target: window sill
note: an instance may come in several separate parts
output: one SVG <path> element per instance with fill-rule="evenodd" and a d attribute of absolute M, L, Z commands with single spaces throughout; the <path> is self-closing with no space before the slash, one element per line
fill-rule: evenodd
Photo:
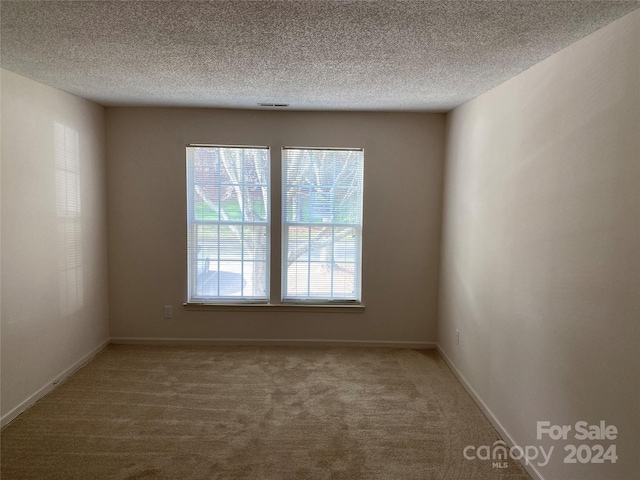
<path fill-rule="evenodd" d="M 217 304 L 195 303 L 184 303 L 183 305 L 186 310 L 193 311 L 248 311 L 252 310 L 259 311 L 281 311 L 326 313 L 330 312 L 335 313 L 363 313 L 366 307 L 361 304 L 321 304 L 268 304 L 256 303 L 236 304 Z"/>

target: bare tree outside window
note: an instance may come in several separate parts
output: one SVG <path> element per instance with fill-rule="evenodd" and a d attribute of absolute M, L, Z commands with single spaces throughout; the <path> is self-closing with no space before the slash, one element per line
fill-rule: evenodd
<path fill-rule="evenodd" d="M 283 232 L 286 261 L 283 274 L 285 279 L 284 299 L 360 300 L 360 277 L 363 165 L 363 150 L 293 149 L 283 149 Z"/>
<path fill-rule="evenodd" d="M 190 229 L 189 241 L 192 290 L 190 296 L 200 298 L 234 298 L 267 299 L 269 214 L 269 183 L 270 165 L 268 149 L 264 148 L 193 147 L 189 159 L 189 202 Z"/>
<path fill-rule="evenodd" d="M 269 297 L 270 207 L 270 161 L 268 148 L 193 146 L 187 148 L 189 291 L 190 301 L 267 301 Z M 360 150 L 283 149 L 282 203 L 283 215 L 282 237 L 284 252 L 282 270 L 285 300 L 359 300 L 360 296 L 363 154 Z"/>

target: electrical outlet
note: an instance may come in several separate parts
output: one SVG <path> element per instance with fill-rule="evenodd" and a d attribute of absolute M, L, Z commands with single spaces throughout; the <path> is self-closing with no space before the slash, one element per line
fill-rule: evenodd
<path fill-rule="evenodd" d="M 170 305 L 165 305 L 164 308 L 164 317 L 165 319 L 169 319 L 173 318 L 173 307 Z"/>
<path fill-rule="evenodd" d="M 457 328 L 456 330 L 456 345 L 459 345 L 460 336 L 460 332 Z"/>

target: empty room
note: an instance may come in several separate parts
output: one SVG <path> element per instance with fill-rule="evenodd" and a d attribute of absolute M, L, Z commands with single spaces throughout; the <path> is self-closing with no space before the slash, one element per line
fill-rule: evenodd
<path fill-rule="evenodd" d="M 640 474 L 640 1 L 489 0 L 113 1 L 1 0 L 0 5 L 0 233 L 1 479 L 6 480 L 348 479 L 377 480 L 637 480 Z"/>

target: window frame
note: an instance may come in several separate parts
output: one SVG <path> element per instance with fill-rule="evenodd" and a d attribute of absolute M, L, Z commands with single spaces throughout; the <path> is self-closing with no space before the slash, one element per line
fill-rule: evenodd
<path fill-rule="evenodd" d="M 280 177 L 281 185 L 281 220 L 280 224 L 281 232 L 280 236 L 281 246 L 281 262 L 280 269 L 281 291 L 280 300 L 282 304 L 301 305 L 362 305 L 362 256 L 364 209 L 364 147 L 316 147 L 282 146 L 281 151 L 281 163 L 282 169 Z M 341 152 L 352 151 L 362 153 L 362 176 L 360 212 L 360 225 L 350 224 L 344 224 L 345 228 L 357 228 L 359 236 L 355 253 L 354 272 L 354 282 L 356 290 L 355 298 L 340 298 L 318 297 L 296 298 L 286 296 L 287 284 L 287 267 L 285 266 L 288 240 L 287 227 L 297 225 L 312 227 L 317 227 L 328 224 L 308 222 L 287 222 L 285 199 L 287 185 L 285 155 L 285 150 L 328 151 L 337 151 Z M 342 225 L 339 223 L 331 223 L 333 227 Z"/>
<path fill-rule="evenodd" d="M 359 299 L 333 299 L 325 300 L 321 298 L 284 300 L 284 276 L 285 272 L 284 263 L 285 245 L 284 241 L 283 186 L 285 179 L 282 169 L 283 165 L 283 152 L 285 148 L 291 148 L 311 150 L 349 150 L 362 152 L 364 163 L 364 147 L 296 147 L 269 145 L 255 145 L 204 143 L 187 143 L 185 147 L 185 179 L 187 183 L 186 200 L 187 215 L 186 222 L 187 233 L 186 278 L 185 295 L 187 299 L 183 304 L 186 310 L 195 311 L 247 311 L 256 310 L 308 312 L 319 311 L 337 313 L 363 313 L 365 309 L 363 287 L 364 206 L 364 192 L 365 188 L 364 165 L 362 175 L 362 200 L 360 218 L 360 238 L 357 254 L 357 263 L 355 273 L 359 287 Z M 190 213 L 192 209 L 190 204 L 193 200 L 189 194 L 189 176 L 187 152 L 188 147 L 252 148 L 267 149 L 269 156 L 267 235 L 266 268 L 266 300 L 244 300 L 240 297 L 230 297 L 211 299 L 190 298 L 191 279 L 192 269 L 190 265 L 189 244 Z"/>
<path fill-rule="evenodd" d="M 184 305 L 251 305 L 256 304 L 261 305 L 270 303 L 271 253 L 271 243 L 272 221 L 271 199 L 273 195 L 271 177 L 273 169 L 271 154 L 271 148 L 267 146 L 241 145 L 207 144 L 187 144 L 185 148 L 187 224 L 187 300 Z M 189 148 L 225 148 L 229 149 L 233 148 L 249 150 L 266 150 L 268 161 L 268 177 L 266 182 L 268 191 L 266 209 L 266 222 L 246 222 L 242 220 L 238 221 L 224 222 L 220 219 L 214 223 L 195 220 L 193 200 L 193 193 L 195 182 L 193 177 L 194 169 L 189 166 L 190 155 Z M 193 266 L 198 260 L 193 261 L 192 256 L 196 249 L 193 243 L 196 236 L 190 233 L 194 225 L 229 225 L 236 224 L 243 228 L 247 225 L 264 225 L 266 238 L 265 275 L 265 297 L 224 296 L 208 297 L 199 297 L 191 293 L 196 284 L 195 278 L 198 268 Z"/>

